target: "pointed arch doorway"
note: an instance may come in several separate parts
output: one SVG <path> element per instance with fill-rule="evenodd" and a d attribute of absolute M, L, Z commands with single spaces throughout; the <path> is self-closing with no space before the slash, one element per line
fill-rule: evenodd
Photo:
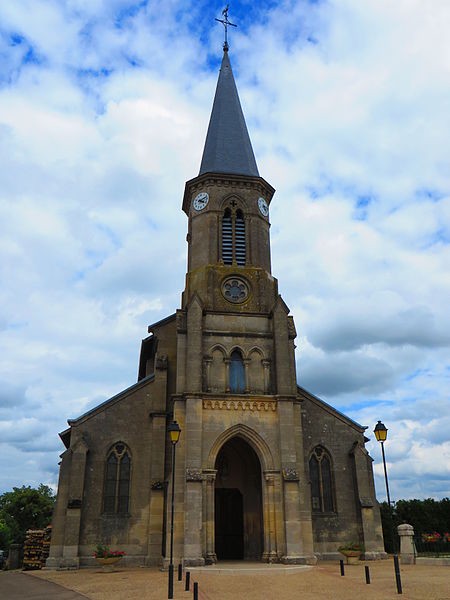
<path fill-rule="evenodd" d="M 215 467 L 217 471 L 215 483 L 215 551 L 218 560 L 260 560 L 263 552 L 263 528 L 261 466 L 258 456 L 251 446 L 243 439 L 237 436 L 232 438 L 223 445 L 217 456 Z"/>

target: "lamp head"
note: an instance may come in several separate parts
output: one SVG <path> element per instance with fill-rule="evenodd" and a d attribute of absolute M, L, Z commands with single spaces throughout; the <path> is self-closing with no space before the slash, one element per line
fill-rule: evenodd
<path fill-rule="evenodd" d="M 385 426 L 381 421 L 378 421 L 375 427 L 374 432 L 377 441 L 382 442 L 386 441 L 387 437 L 387 433 L 388 429 Z"/>
<path fill-rule="evenodd" d="M 181 431 L 181 429 L 177 421 L 173 421 L 168 425 L 168 430 L 170 438 L 172 444 L 175 445 L 178 443 L 180 437 Z"/>

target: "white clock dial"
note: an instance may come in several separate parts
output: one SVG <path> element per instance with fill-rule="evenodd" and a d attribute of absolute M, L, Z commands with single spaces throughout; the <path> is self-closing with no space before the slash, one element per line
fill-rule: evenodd
<path fill-rule="evenodd" d="M 195 210 L 199 211 L 205 208 L 208 203 L 209 199 L 209 195 L 205 192 L 200 192 L 195 198 L 193 202 L 193 206 Z"/>
<path fill-rule="evenodd" d="M 258 200 L 258 207 L 260 211 L 263 216 L 268 216 L 269 212 L 269 208 L 267 203 L 265 199 L 261 197 Z"/>

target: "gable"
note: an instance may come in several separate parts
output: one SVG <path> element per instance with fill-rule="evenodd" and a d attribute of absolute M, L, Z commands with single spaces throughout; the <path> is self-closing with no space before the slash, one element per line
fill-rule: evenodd
<path fill-rule="evenodd" d="M 309 401 L 313 406 L 348 425 L 354 429 L 359 433 L 364 433 L 368 426 L 363 426 L 358 423 L 336 409 L 324 401 L 300 386 L 297 386 L 297 391 L 299 399 Z"/>

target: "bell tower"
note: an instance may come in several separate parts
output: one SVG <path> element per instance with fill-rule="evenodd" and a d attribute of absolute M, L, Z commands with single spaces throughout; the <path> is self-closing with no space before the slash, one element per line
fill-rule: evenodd
<path fill-rule="evenodd" d="M 183 306 L 195 290 L 210 307 L 227 306 L 209 289 L 203 289 L 202 283 L 212 270 L 220 273 L 222 279 L 228 274 L 237 277 L 238 284 L 228 282 L 222 285 L 216 280 L 216 291 L 221 290 L 224 299 L 230 301 L 234 307 L 246 303 L 246 307 L 254 310 L 269 309 L 265 304 L 261 305 L 261 284 L 265 292 L 268 285 L 276 294 L 276 282 L 271 276 L 269 206 L 275 190 L 259 174 L 237 91 L 228 54 L 229 47 L 225 46 L 215 97 L 201 164 L 199 175 L 186 183 L 182 208 L 189 218 L 188 233 L 188 271 Z M 248 277 L 258 282 L 255 289 L 250 289 L 241 277 Z"/>
<path fill-rule="evenodd" d="M 226 44 L 224 52 L 200 169 L 199 175 L 186 183 L 182 208 L 188 217 L 188 267 L 180 314 L 188 309 L 194 300 L 202 308 L 202 327 L 207 326 L 208 333 L 198 347 L 198 360 L 188 359 L 190 376 L 177 389 L 180 393 L 185 385 L 192 391 L 192 375 L 196 371 L 197 391 L 214 391 L 229 392 L 233 387 L 229 380 L 230 374 L 225 367 L 219 380 L 211 375 L 220 371 L 207 345 L 214 339 L 226 355 L 218 359 L 228 365 L 235 344 L 244 362 L 245 382 L 238 387 L 242 393 L 296 393 L 294 350 L 295 329 L 292 317 L 287 317 L 288 310 L 278 295 L 278 283 L 271 273 L 269 207 L 275 190 L 269 183 L 260 177 L 238 95 Z M 286 341 L 284 349 L 274 347 L 280 331 L 280 324 L 275 328 L 275 313 L 279 305 L 284 313 Z M 259 337 L 260 343 L 256 345 L 261 353 L 259 377 L 255 377 L 256 367 L 242 346 L 252 346 Z"/>
<path fill-rule="evenodd" d="M 180 444 L 184 450 L 185 476 L 183 501 L 184 538 L 178 551 L 188 564 L 200 564 L 222 558 L 247 558 L 289 562 L 306 562 L 313 560 L 311 520 L 308 496 L 299 493 L 299 478 L 304 478 L 304 468 L 300 405 L 298 401 L 294 352 L 295 326 L 288 309 L 278 292 L 278 283 L 271 273 L 269 209 L 275 190 L 259 173 L 238 95 L 227 48 L 225 43 L 223 57 L 199 174 L 185 184 L 183 210 L 188 218 L 188 265 L 181 307 L 177 312 L 177 360 L 176 393 L 173 397 L 173 415 L 184 431 Z M 199 506 L 203 516 L 199 523 Z M 204 489 L 198 483 L 206 482 Z"/>

